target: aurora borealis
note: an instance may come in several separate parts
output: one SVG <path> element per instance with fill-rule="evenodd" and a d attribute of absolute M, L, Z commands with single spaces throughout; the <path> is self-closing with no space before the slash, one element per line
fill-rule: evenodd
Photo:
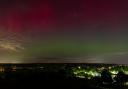
<path fill-rule="evenodd" d="M 54 62 L 61 63 L 66 62 L 99 63 L 121 63 L 126 64 L 128 63 L 127 59 L 128 49 L 127 44 L 128 46 L 128 38 L 127 34 L 128 34 L 127 28 L 128 20 L 128 1 L 124 0 L 1 0 L 0 3 L 0 63 L 32 63 L 41 63 Z"/>

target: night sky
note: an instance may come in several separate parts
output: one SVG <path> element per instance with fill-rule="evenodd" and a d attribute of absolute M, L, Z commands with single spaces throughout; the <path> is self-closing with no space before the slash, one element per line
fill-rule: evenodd
<path fill-rule="evenodd" d="M 127 37 L 128 31 L 128 1 L 126 0 L 0 0 L 0 62 L 3 63 L 32 63 L 30 62 L 36 63 L 40 62 L 44 63 L 49 62 L 53 63 L 54 62 L 60 63 L 67 62 L 98 63 L 123 63 L 128 64 L 128 46 L 127 48 L 128 42 L 128 35 Z"/>

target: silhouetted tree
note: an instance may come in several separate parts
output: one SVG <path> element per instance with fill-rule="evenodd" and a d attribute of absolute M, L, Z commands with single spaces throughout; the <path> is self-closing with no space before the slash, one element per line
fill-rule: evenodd
<path fill-rule="evenodd" d="M 119 71 L 116 77 L 115 78 L 116 83 L 121 86 L 124 85 L 127 80 L 126 75 L 123 71 Z"/>
<path fill-rule="evenodd" d="M 113 80 L 112 79 L 111 73 L 106 69 L 104 69 L 101 74 L 102 83 L 111 84 L 112 84 Z"/>

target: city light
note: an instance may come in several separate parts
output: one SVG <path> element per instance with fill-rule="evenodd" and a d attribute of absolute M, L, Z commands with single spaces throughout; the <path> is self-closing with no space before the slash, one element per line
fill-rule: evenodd
<path fill-rule="evenodd" d="M 4 72 L 5 70 L 6 69 L 2 66 L 0 66 L 0 72 Z"/>
<path fill-rule="evenodd" d="M 108 66 L 104 67 L 106 66 L 96 67 L 90 67 L 84 66 L 86 67 L 81 66 L 75 67 L 72 68 L 73 74 L 77 77 L 81 78 L 85 78 L 88 77 L 86 78 L 93 77 L 101 77 L 101 73 L 104 69 L 108 69 L 108 70 L 111 74 L 112 78 L 116 77 L 116 76 L 120 70 L 121 71 L 122 71 L 126 74 L 128 74 L 128 67 L 126 66 L 121 66 L 123 65 L 119 66 Z"/>
<path fill-rule="evenodd" d="M 128 82 L 126 82 L 125 85 L 128 85 Z"/>
<path fill-rule="evenodd" d="M 17 67 L 16 66 L 12 66 L 12 71 L 16 71 Z"/>
<path fill-rule="evenodd" d="M 110 71 L 110 73 L 115 74 L 119 73 L 117 72 L 119 71 Z"/>

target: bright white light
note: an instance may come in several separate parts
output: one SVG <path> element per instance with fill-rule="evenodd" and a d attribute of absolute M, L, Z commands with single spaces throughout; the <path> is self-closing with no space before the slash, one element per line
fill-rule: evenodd
<path fill-rule="evenodd" d="M 76 76 L 80 78 L 85 78 L 85 76 Z"/>
<path fill-rule="evenodd" d="M 128 82 L 126 82 L 125 85 L 128 85 Z"/>
<path fill-rule="evenodd" d="M 79 69 L 82 67 L 78 66 Z"/>
<path fill-rule="evenodd" d="M 117 71 L 109 71 L 113 74 L 117 74 L 119 72 Z"/>

